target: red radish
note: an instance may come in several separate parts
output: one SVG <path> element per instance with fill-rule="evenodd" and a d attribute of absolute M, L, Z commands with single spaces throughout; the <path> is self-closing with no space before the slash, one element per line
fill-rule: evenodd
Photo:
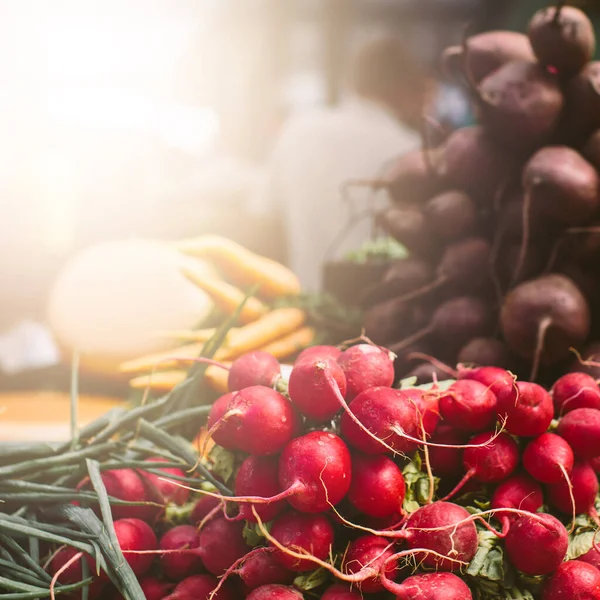
<path fill-rule="evenodd" d="M 248 589 L 252 590 L 259 587 L 270 583 L 285 584 L 291 584 L 295 578 L 295 574 L 281 566 L 275 559 L 272 552 L 265 548 L 263 551 L 251 553 L 248 556 L 234 572 L 240 577 Z"/>
<path fill-rule="evenodd" d="M 505 430 L 511 434 L 523 437 L 533 437 L 538 436 L 546 432 L 553 418 L 554 410 L 552 399 L 550 395 L 544 388 L 537 384 L 524 381 L 515 382 L 513 387 L 505 389 L 497 395 L 497 416 L 504 424 Z"/>
<path fill-rule="evenodd" d="M 313 431 L 289 442 L 280 455 L 279 464 L 279 482 L 283 490 L 287 490 L 288 502 L 296 509 L 305 512 L 321 512 L 336 504 L 346 496 L 351 482 L 351 458 L 348 448 L 341 438 L 331 433 L 320 431 Z"/>
<path fill-rule="evenodd" d="M 596 600 L 600 599 L 600 571 L 595 567 L 579 560 L 572 560 L 562 563 L 547 581 L 543 589 L 542 600 L 564 600 L 568 599 L 577 600 Z"/>
<path fill-rule="evenodd" d="M 460 446 L 464 444 L 466 440 L 466 433 L 458 431 L 448 426 L 442 425 L 437 430 L 431 441 L 441 445 L 437 446 L 432 446 L 428 448 L 430 465 L 434 474 L 443 480 L 459 478 L 463 473 L 463 464 L 462 460 L 463 448 L 452 446 Z"/>
<path fill-rule="evenodd" d="M 262 586 L 254 590 L 247 598 L 247 600 L 303 600 L 304 596 L 298 591 L 292 588 L 276 584 L 271 584 Z"/>
<path fill-rule="evenodd" d="M 563 524 L 550 514 L 541 513 L 529 516 L 525 515 L 518 518 L 513 522 L 505 538 L 505 551 L 509 559 L 516 568 L 525 574 L 535 576 L 548 574 L 555 570 L 564 560 L 568 547 L 568 534 Z"/>
<path fill-rule="evenodd" d="M 600 390 L 597 383 L 590 375 L 580 372 L 572 372 L 564 375 L 556 381 L 551 390 L 551 394 L 553 399 L 556 415 L 560 417 L 570 412 L 579 408 L 587 408 L 600 410 Z"/>
<path fill-rule="evenodd" d="M 173 588 L 173 584 L 168 582 L 163 582 L 151 576 L 149 576 L 139 581 L 140 586 L 147 600 L 162 600 L 167 597 Z"/>
<path fill-rule="evenodd" d="M 470 562 L 477 552 L 478 540 L 476 527 L 472 521 L 462 522 L 470 517 L 469 512 L 461 506 L 448 502 L 439 501 L 422 507 L 411 514 L 407 521 L 405 529 L 397 533 L 397 537 L 405 538 L 411 550 L 422 549 L 431 550 L 438 553 L 442 557 L 422 552 L 415 552 L 414 559 L 427 568 L 451 571 L 459 569 L 461 565 L 455 561 Z"/>
<path fill-rule="evenodd" d="M 396 595 L 397 600 L 472 600 L 473 598 L 471 591 L 464 581 L 454 574 L 450 573 L 439 572 L 414 575 L 405 579 L 402 583 L 398 584 L 384 580 L 386 589 Z"/>
<path fill-rule="evenodd" d="M 215 509 L 221 504 L 221 500 L 212 496 L 204 496 L 198 500 L 193 509 L 190 516 L 190 521 L 195 524 L 199 524 L 201 522 Z"/>
<path fill-rule="evenodd" d="M 352 591 L 348 586 L 341 584 L 334 584 L 326 589 L 323 595 L 321 596 L 321 600 L 362 600 L 362 595 L 358 592 Z"/>
<path fill-rule="evenodd" d="M 212 405 L 207 421 L 207 428 L 211 433 L 214 442 L 225 448 L 231 449 L 235 449 L 235 444 L 234 437 L 231 425 L 226 421 L 222 420 L 227 411 L 229 404 L 235 395 L 235 392 L 230 392 L 219 397 Z"/>
<path fill-rule="evenodd" d="M 365 535 L 351 542 L 344 557 L 343 569 L 346 573 L 353 574 L 363 571 L 373 571 L 373 575 L 356 584 L 361 592 L 368 594 L 380 592 L 384 590 L 381 578 L 384 572 L 386 578 L 390 580 L 396 579 L 400 573 L 397 563 L 390 559 L 394 553 L 392 543 L 384 538 L 374 535 Z"/>
<path fill-rule="evenodd" d="M 585 562 L 599 569 L 600 569 L 600 552 L 593 545 L 592 548 L 584 554 L 575 559 L 580 561 Z"/>
<path fill-rule="evenodd" d="M 325 421 L 334 417 L 342 409 L 337 395 L 330 382 L 327 375 L 334 379 L 342 396 L 346 395 L 346 378 L 342 367 L 332 359 L 326 358 L 305 358 L 295 363 L 289 378 L 288 393 L 293 404 L 301 413 L 310 418 L 319 421 Z"/>
<path fill-rule="evenodd" d="M 513 387 L 516 379 L 514 375 L 504 369 L 492 366 L 469 368 L 459 365 L 458 368 L 458 380 L 473 380 L 482 384 L 488 388 L 496 395 L 502 391 Z"/>
<path fill-rule="evenodd" d="M 549 504 L 560 512 L 569 515 L 573 513 L 578 514 L 588 514 L 592 511 L 595 512 L 594 506 L 599 487 L 598 480 L 595 472 L 591 466 L 586 463 L 575 463 L 569 477 L 570 483 L 564 479 L 547 487 L 547 496 Z"/>
<path fill-rule="evenodd" d="M 562 480 L 571 472 L 574 461 L 573 451 L 568 443 L 561 437 L 552 433 L 545 433 L 528 443 L 523 454 L 523 465 L 527 471 L 533 478 L 542 483 L 552 484 Z"/>
<path fill-rule="evenodd" d="M 409 396 L 402 391 L 386 387 L 376 387 L 365 391 L 358 395 L 349 405 L 350 410 L 361 423 L 377 438 L 383 441 L 396 452 L 409 454 L 416 449 L 417 444 L 406 437 L 419 438 L 418 417 L 415 403 L 410 401 Z M 341 431 L 344 438 L 351 446 L 367 454 L 378 454 L 388 452 L 386 446 L 372 438 L 357 425 L 345 411 L 341 420 Z"/>
<path fill-rule="evenodd" d="M 596 458 L 590 460 L 589 463 L 596 473 L 599 474 L 600 472 L 600 457 L 596 457 Z"/>
<path fill-rule="evenodd" d="M 342 368 L 345 375 L 347 384 L 345 397 L 349 401 L 365 390 L 377 386 L 384 386 L 391 387 L 394 381 L 394 355 L 378 346 L 367 344 L 358 344 L 347 349 L 338 357 L 337 362 Z"/>
<path fill-rule="evenodd" d="M 302 549 L 319 559 L 326 560 L 331 552 L 334 540 L 334 531 L 332 525 L 324 514 L 306 514 L 295 511 L 291 511 L 274 520 L 270 533 L 273 538 L 282 546 L 297 552 Z M 315 566 L 311 560 L 298 559 L 277 548 L 274 552 L 274 557 L 277 562 L 290 571 L 301 572 L 313 570 Z"/>
<path fill-rule="evenodd" d="M 303 360 L 307 359 L 312 361 L 314 359 L 330 359 L 335 361 L 338 359 L 342 352 L 339 348 L 329 345 L 319 345 L 315 346 L 312 346 L 305 349 L 301 352 L 296 359 L 295 364 Z"/>
<path fill-rule="evenodd" d="M 229 370 L 228 381 L 228 388 L 230 392 L 241 390 L 245 388 L 257 385 L 272 387 L 281 375 L 279 362 L 274 356 L 267 352 L 257 350 L 249 352 L 234 360 Z"/>
<path fill-rule="evenodd" d="M 439 401 L 440 411 L 443 418 L 448 424 L 457 429 L 472 432 L 482 431 L 492 426 L 496 415 L 496 396 L 489 388 L 475 380 L 463 379 L 452 384 L 446 392 L 441 393 Z"/>
<path fill-rule="evenodd" d="M 539 483 L 525 473 L 518 473 L 512 475 L 499 484 L 492 496 L 490 505 L 492 510 L 496 510 L 505 508 L 522 510 L 534 513 L 538 511 L 543 504 L 544 500 L 542 487 Z M 501 522 L 503 527 L 503 532 L 507 532 L 510 524 L 515 518 L 514 514 L 499 513 L 497 517 Z"/>
<path fill-rule="evenodd" d="M 414 401 L 418 414 L 419 421 L 418 425 L 418 429 L 420 433 L 419 437 L 421 438 L 424 432 L 428 439 L 433 435 L 440 421 L 439 400 L 439 396 L 435 389 L 429 392 L 425 392 L 416 388 L 408 388 L 402 390 L 408 399 Z M 422 420 L 423 432 L 421 429 L 421 422 Z"/>
<path fill-rule="evenodd" d="M 172 528 L 165 532 L 161 538 L 159 544 L 160 550 L 181 550 L 181 553 L 167 553 L 159 555 L 163 573 L 167 578 L 178 581 L 202 570 L 202 562 L 200 554 L 198 550 L 200 541 L 198 533 L 195 527 L 190 525 L 180 525 Z"/>
<path fill-rule="evenodd" d="M 348 499 L 351 504 L 362 513 L 369 516 L 383 518 L 397 513 L 401 510 L 405 494 L 405 484 L 401 469 L 391 460 L 387 457 L 382 455 L 369 455 L 353 454 L 352 459 L 352 475 L 350 488 L 348 494 Z"/>
<path fill-rule="evenodd" d="M 278 476 L 279 459 L 275 457 L 265 457 L 249 456 L 240 465 L 235 482 L 235 492 L 237 496 L 253 496 L 268 497 L 275 496 L 281 492 Z M 241 504 L 237 518 L 252 522 L 257 522 L 252 510 L 254 505 L 262 522 L 269 522 L 279 515 L 287 505 L 284 499 L 264 504 Z"/>
<path fill-rule="evenodd" d="M 190 492 L 185 488 L 177 484 L 177 482 L 166 481 L 170 475 L 178 477 L 185 477 L 186 475 L 182 469 L 170 467 L 161 468 L 155 467 L 161 471 L 160 475 L 143 471 L 139 472 L 152 489 L 156 491 L 161 500 L 165 504 L 171 502 L 177 505 L 184 505 L 188 500 Z M 147 458 L 145 462 L 170 462 L 168 459 L 160 457 Z"/>
<path fill-rule="evenodd" d="M 74 562 L 61 573 L 58 579 L 59 584 L 65 585 L 79 583 L 83 578 L 83 570 L 81 561 L 84 560 L 88 563 L 88 569 L 90 574 L 95 572 L 95 561 L 91 556 L 85 555 L 78 560 Z M 52 559 L 49 568 L 49 572 L 54 575 L 67 563 L 75 557 L 80 551 L 72 547 L 67 546 L 58 551 Z M 100 597 L 107 582 L 106 578 L 103 576 L 100 578 L 95 578 L 89 586 L 88 596 L 90 600 L 96 600 Z M 81 598 L 81 592 L 78 592 L 73 598 Z"/>
<path fill-rule="evenodd" d="M 247 553 L 250 549 L 246 543 L 243 536 L 244 523 L 228 521 L 224 518 L 217 518 L 206 523 L 199 533 L 199 545 L 203 563 L 205 568 L 214 575 L 220 576 L 236 561 Z"/>
<path fill-rule="evenodd" d="M 170 595 L 163 597 L 163 600 L 207 600 L 211 598 L 211 594 L 217 586 L 218 582 L 214 576 L 205 574 L 191 576 L 185 579 L 178 584 Z M 212 600 L 236 600 L 236 596 L 226 582 L 212 598 Z"/>
<path fill-rule="evenodd" d="M 227 404 L 225 414 L 221 414 L 222 406 L 213 405 L 210 416 L 209 423 L 210 428 L 225 426 L 228 445 L 223 446 L 229 449 L 237 449 L 251 454 L 263 456 L 278 453 L 293 436 L 297 426 L 297 416 L 290 402 L 281 394 L 275 390 L 264 386 L 257 385 L 246 388 L 236 393 Z M 213 418 L 213 412 L 219 414 L 218 418 Z"/>
<path fill-rule="evenodd" d="M 479 447 L 465 448 L 463 455 L 463 462 L 466 473 L 462 479 L 445 498 L 449 498 L 458 492 L 466 482 L 473 478 L 477 481 L 484 483 L 497 483 L 505 479 L 512 474 L 519 464 L 519 448 L 514 439 L 506 433 L 495 434 L 495 432 L 484 432 L 473 437 L 469 443 Z"/>
<path fill-rule="evenodd" d="M 115 531 L 118 542 L 126 560 L 134 573 L 138 577 L 145 574 L 149 569 L 154 559 L 155 555 L 151 554 L 136 554 L 128 551 L 140 551 L 144 552 L 157 550 L 158 545 L 156 537 L 151 527 L 142 520 L 134 518 L 128 518 L 115 521 L 114 526 Z"/>
<path fill-rule="evenodd" d="M 580 408 L 572 411 L 561 418 L 558 425 L 557 433 L 567 441 L 571 447 L 575 456 L 580 459 L 585 460 L 591 459 L 600 456 L 600 410 L 589 408 Z"/>

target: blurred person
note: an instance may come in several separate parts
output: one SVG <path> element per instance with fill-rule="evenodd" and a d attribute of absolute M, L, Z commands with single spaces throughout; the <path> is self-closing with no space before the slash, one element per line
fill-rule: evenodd
<path fill-rule="evenodd" d="M 419 64 L 398 38 L 386 35 L 372 40 L 359 49 L 351 67 L 351 85 L 348 96 L 337 107 L 324 107 L 292 117 L 283 127 L 273 152 L 270 194 L 271 209 L 280 211 L 285 228 L 288 264 L 298 275 L 305 291 L 317 291 L 321 288 L 322 266 L 326 259 L 339 258 L 368 240 L 372 228 L 371 219 L 365 218 L 346 232 L 340 244 L 336 242 L 344 228 L 349 226 L 350 203 L 343 198 L 340 187 L 349 180 L 376 178 L 381 175 L 383 167 L 393 158 L 418 148 L 421 142 L 417 132 L 430 85 L 425 69 Z M 367 209 L 369 190 L 354 189 L 350 192 L 352 205 L 357 212 Z"/>

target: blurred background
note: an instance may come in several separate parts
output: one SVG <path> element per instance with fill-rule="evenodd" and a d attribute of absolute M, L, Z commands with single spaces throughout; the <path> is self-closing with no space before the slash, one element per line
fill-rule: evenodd
<path fill-rule="evenodd" d="M 14 327 L 26 321 L 43 324 L 50 287 L 62 265 L 75 253 L 97 242 L 134 236 L 171 240 L 208 232 L 225 235 L 260 253 L 286 262 L 284 231 L 277 215 L 259 209 L 268 184 L 270 155 L 282 127 L 290 117 L 317 106 L 335 106 L 344 99 L 347 70 L 355 49 L 376 32 L 390 32 L 400 37 L 431 77 L 438 77 L 436 60 L 443 48 L 460 40 L 466 22 L 476 31 L 505 27 L 522 29 L 533 11 L 547 3 L 535 0 L 1 0 L 0 5 L 0 217 L 0 335 L 0 357 L 3 346 L 14 348 Z M 439 117 L 458 127 L 471 119 L 461 91 L 440 85 L 436 90 Z M 600 2 L 577 3 L 596 16 Z M 36 336 L 48 362 L 55 358 L 50 344 L 41 344 Z"/>

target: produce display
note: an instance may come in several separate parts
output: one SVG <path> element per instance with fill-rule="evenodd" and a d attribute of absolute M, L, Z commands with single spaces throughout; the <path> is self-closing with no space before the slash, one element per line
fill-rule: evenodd
<path fill-rule="evenodd" d="M 60 597 L 111 600 L 293 599 L 356 600 L 361 598 L 415 600 L 600 598 L 600 547 L 597 543 L 600 457 L 600 387 L 590 375 L 574 372 L 560 377 L 550 390 L 497 367 L 460 367 L 442 382 L 417 387 L 415 378 L 395 381 L 394 354 L 363 337 L 337 347 L 317 344 L 300 352 L 286 377 L 277 358 L 259 349 L 244 353 L 227 366 L 214 359 L 228 334 L 225 326 L 207 342 L 185 380 L 160 399 L 151 398 L 133 409 L 120 408 L 86 427 L 60 448 L 37 444 L 2 448 L 0 452 L 0 588 L 7 599 Z M 212 403 L 205 377 L 207 368 L 220 368 L 226 375 L 227 391 Z"/>
<path fill-rule="evenodd" d="M 551 382 L 556 373 L 567 371 L 574 359 L 571 347 L 585 354 L 598 335 L 600 296 L 600 233 L 598 217 L 600 206 L 600 63 L 591 60 L 595 50 L 595 33 L 584 12 L 560 2 L 533 15 L 526 34 L 498 30 L 465 37 L 463 44 L 448 49 L 441 58 L 445 74 L 469 89 L 479 124 L 453 131 L 440 144 L 400 157 L 383 180 L 365 183 L 388 192 L 392 204 L 376 216 L 378 225 L 408 248 L 412 256 L 391 266 L 381 281 L 363 292 L 367 336 L 398 353 L 398 372 L 430 378 L 431 368 L 419 355 L 430 354 L 450 364 L 474 362 L 508 368 L 530 379 Z"/>

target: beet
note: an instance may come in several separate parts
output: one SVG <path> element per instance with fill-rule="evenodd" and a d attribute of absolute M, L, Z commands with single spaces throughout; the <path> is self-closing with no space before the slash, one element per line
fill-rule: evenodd
<path fill-rule="evenodd" d="M 429 256 L 437 251 L 437 245 L 428 228 L 427 220 L 422 210 L 415 206 L 407 205 L 397 205 L 384 210 L 376 215 L 375 222 L 381 229 L 405 246 L 410 252 L 420 256 Z"/>
<path fill-rule="evenodd" d="M 410 322 L 410 317 L 412 310 L 408 304 L 400 299 L 392 299 L 375 305 L 365 312 L 363 322 L 365 333 L 374 343 L 386 346 L 392 342 L 407 334 L 407 322 Z"/>
<path fill-rule="evenodd" d="M 487 31 L 469 37 L 467 41 L 467 67 L 473 80 L 479 82 L 506 63 L 517 60 L 534 60 L 534 55 L 528 37 L 522 33 L 510 31 Z M 452 76 L 463 71 L 464 59 L 464 48 L 461 44 L 447 48 L 442 55 L 442 69 L 447 75 Z"/>
<path fill-rule="evenodd" d="M 546 365 L 554 364 L 569 356 L 569 349 L 582 343 L 590 332 L 590 312 L 586 300 L 571 280 L 561 275 L 551 274 L 521 284 L 512 290 L 505 298 L 501 312 L 501 326 L 504 337 L 511 350 L 521 357 L 535 360 Z"/>
<path fill-rule="evenodd" d="M 559 119 L 564 103 L 557 76 L 547 71 L 539 64 L 529 61 L 514 61 L 504 65 L 483 80 L 479 87 L 478 113 L 480 122 L 492 136 L 504 145 L 517 150 L 528 151 L 544 145 L 551 139 Z"/>
<path fill-rule="evenodd" d="M 416 202 L 423 201 L 433 196 L 441 190 L 441 182 L 430 169 L 424 152 L 419 150 L 404 154 L 393 163 L 382 181 L 377 183 L 377 187 L 382 187 L 388 190 L 390 197 L 396 202 Z"/>
<path fill-rule="evenodd" d="M 555 68 L 562 75 L 571 75 L 580 72 L 595 53 L 595 37 L 593 25 L 587 16 L 580 9 L 570 6 L 544 8 L 535 13 L 529 23 L 528 34 L 534 53 L 541 64 Z"/>
<path fill-rule="evenodd" d="M 584 144 L 588 138 L 600 125 L 600 61 L 595 61 L 587 64 L 583 70 L 568 81 L 565 87 L 565 96 L 566 106 L 561 125 L 561 133 L 568 143 L 578 145 Z"/>
<path fill-rule="evenodd" d="M 512 365 L 514 360 L 508 348 L 504 342 L 493 338 L 480 337 L 470 340 L 460 351 L 457 359 L 457 363 L 487 366 L 494 366 L 509 369 Z"/>
<path fill-rule="evenodd" d="M 595 213 L 599 204 L 599 196 L 600 178 L 595 168 L 576 151 L 566 146 L 548 146 L 541 149 L 530 158 L 523 171 L 523 185 L 530 196 L 531 204 L 535 206 L 538 213 L 566 225 L 576 225 L 584 223 Z"/>
<path fill-rule="evenodd" d="M 477 226 L 477 210 L 474 202 L 466 193 L 456 190 L 450 190 L 442 193 L 434 197 L 425 204 L 424 211 L 429 229 L 433 234 L 448 242 L 459 239 L 474 232 Z"/>

